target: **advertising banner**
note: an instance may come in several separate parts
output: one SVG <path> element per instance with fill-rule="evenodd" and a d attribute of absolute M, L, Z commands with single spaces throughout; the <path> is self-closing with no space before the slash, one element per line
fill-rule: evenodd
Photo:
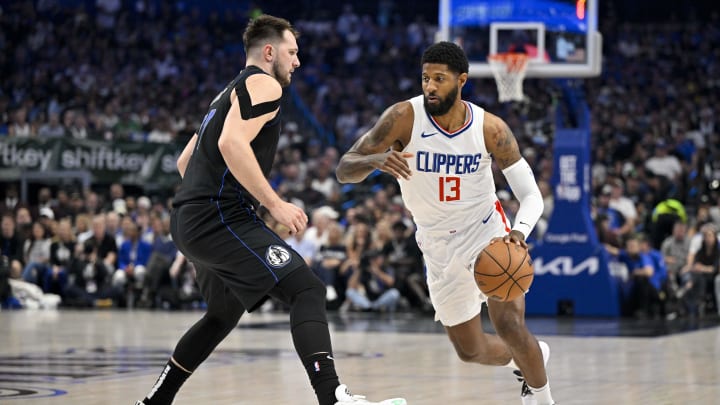
<path fill-rule="evenodd" d="M 0 169 L 16 169 L 14 170 L 3 170 L 4 173 L 23 172 L 44 173 L 42 172 L 85 171 L 91 174 L 93 183 L 106 183 L 117 182 L 154 188 L 172 186 L 180 181 L 176 166 L 176 159 L 180 152 L 179 147 L 173 144 L 160 144 L 125 142 L 111 142 L 68 139 L 62 138 L 44 139 L 0 138 Z M 11 178 L 4 178 L 3 180 L 18 180 Z"/>

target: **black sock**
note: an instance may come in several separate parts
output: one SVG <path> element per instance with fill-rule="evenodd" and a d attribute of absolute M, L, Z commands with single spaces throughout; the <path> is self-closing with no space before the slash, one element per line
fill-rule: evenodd
<path fill-rule="evenodd" d="M 336 373 L 332 353 L 332 347 L 325 309 L 326 301 L 326 286 L 306 267 L 295 271 L 281 281 L 277 287 L 284 297 L 288 297 L 288 301 L 291 306 L 290 315 L 291 331 L 294 345 L 300 359 L 306 370 L 320 405 L 332 405 L 336 404 L 335 390 L 339 384 L 339 379 Z"/>
<path fill-rule="evenodd" d="M 316 353 L 301 360 L 305 367 L 320 404 L 321 405 L 333 405 L 336 403 L 335 390 L 339 384 L 339 380 L 335 370 L 333 357 L 331 353 Z"/>
<path fill-rule="evenodd" d="M 334 405 L 336 401 L 335 390 L 339 384 L 339 379 L 336 373 L 327 323 L 308 321 L 295 326 L 292 330 L 293 341 L 297 352 L 306 370 L 320 405 Z"/>
<path fill-rule="evenodd" d="M 191 374 L 180 368 L 171 361 L 168 361 L 161 374 L 148 395 L 147 395 L 143 401 L 147 405 L 170 405 L 181 386 Z"/>

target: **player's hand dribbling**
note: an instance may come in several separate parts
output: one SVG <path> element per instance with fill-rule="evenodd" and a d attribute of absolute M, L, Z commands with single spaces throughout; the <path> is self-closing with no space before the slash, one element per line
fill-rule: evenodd
<path fill-rule="evenodd" d="M 519 231 L 515 230 L 511 230 L 510 233 L 502 237 L 496 237 L 490 240 L 490 245 L 496 242 L 513 243 L 526 249 L 529 247 L 525 241 L 525 236 Z"/>
<path fill-rule="evenodd" d="M 306 228 L 308 222 L 308 218 L 304 211 L 299 207 L 291 203 L 280 200 L 278 202 L 267 208 L 273 218 L 283 225 L 286 226 L 291 234 L 295 234 L 302 231 Z"/>
<path fill-rule="evenodd" d="M 395 149 L 387 152 L 375 155 L 377 159 L 371 163 L 375 168 L 385 172 L 393 176 L 397 179 L 401 178 L 408 180 L 411 174 L 411 171 L 407 161 L 408 158 L 413 157 L 413 153 L 395 151 Z"/>

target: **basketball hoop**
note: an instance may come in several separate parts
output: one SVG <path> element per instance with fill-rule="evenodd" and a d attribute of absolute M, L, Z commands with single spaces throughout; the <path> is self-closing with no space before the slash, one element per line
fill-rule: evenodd
<path fill-rule="evenodd" d="M 524 96 L 522 88 L 523 81 L 527 70 L 528 56 L 522 53 L 515 53 L 509 52 L 495 54 L 488 56 L 489 64 L 496 81 L 498 92 L 500 102 L 513 101 L 522 101 Z"/>

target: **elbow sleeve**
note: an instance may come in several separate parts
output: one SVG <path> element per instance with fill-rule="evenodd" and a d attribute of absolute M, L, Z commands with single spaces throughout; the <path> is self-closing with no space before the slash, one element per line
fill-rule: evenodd
<path fill-rule="evenodd" d="M 542 196 L 536 182 L 531 168 L 525 159 L 522 158 L 502 171 L 520 205 L 512 229 L 519 231 L 527 238 L 534 228 L 543 211 L 544 205 Z"/>

